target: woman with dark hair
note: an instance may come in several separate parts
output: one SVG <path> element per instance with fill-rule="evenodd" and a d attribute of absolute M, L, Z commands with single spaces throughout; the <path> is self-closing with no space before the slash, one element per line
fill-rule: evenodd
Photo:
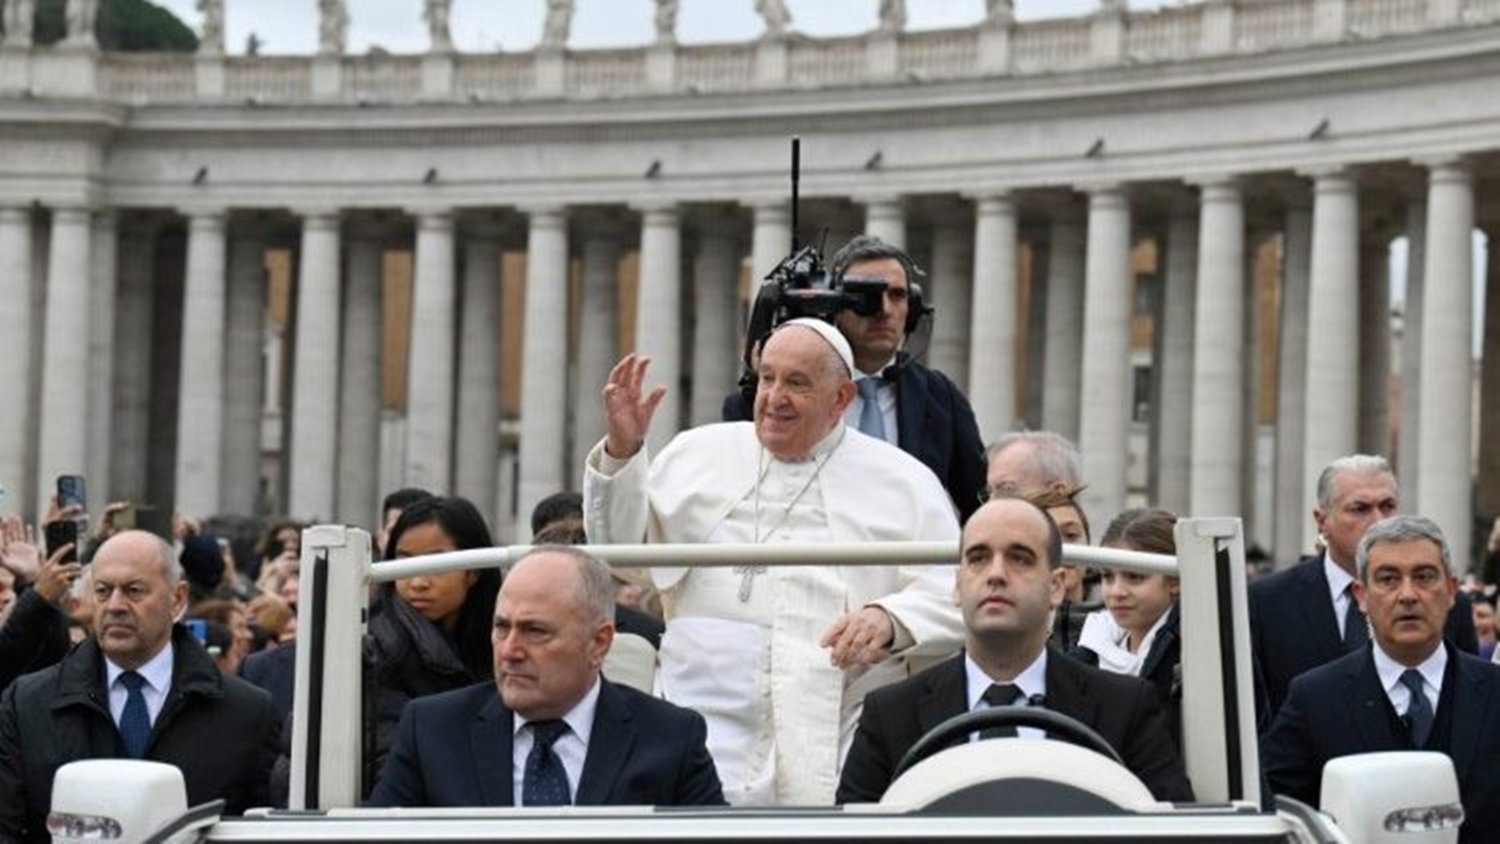
<path fill-rule="evenodd" d="M 1077 646 L 1069 655 L 1104 670 L 1137 676 L 1152 683 L 1168 712 L 1171 727 L 1180 744 L 1180 646 L 1177 578 L 1159 574 L 1143 574 L 1109 569 L 1103 573 L 1101 584 L 1106 608 L 1090 614 L 1086 619 Z M 1121 513 L 1111 522 L 1100 541 L 1102 547 L 1171 555 L 1176 555 L 1174 531 L 1176 516 L 1163 510 L 1133 509 Z"/>
<path fill-rule="evenodd" d="M 498 567 L 415 576 L 382 585 L 369 625 L 367 681 L 372 683 L 375 720 L 374 747 L 366 759 L 375 766 L 370 773 L 378 773 L 407 700 L 470 685 L 493 677 L 491 634 L 495 601 L 501 580 Z M 388 535 L 385 560 L 494 546 L 486 522 L 472 503 L 460 497 L 430 497 L 407 505 Z"/>

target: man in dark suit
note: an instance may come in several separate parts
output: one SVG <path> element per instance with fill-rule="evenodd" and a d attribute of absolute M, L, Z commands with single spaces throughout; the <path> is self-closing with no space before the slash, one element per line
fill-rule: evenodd
<path fill-rule="evenodd" d="M 880 313 L 863 317 L 846 308 L 838 312 L 834 322 L 851 344 L 857 371 L 852 375 L 859 392 L 845 412 L 845 421 L 865 433 L 896 445 L 929 467 L 948 492 L 964 522 L 979 505 L 985 486 L 984 450 L 974 413 L 965 395 L 946 375 L 922 365 L 901 348 L 905 338 L 917 325 L 920 314 L 911 310 L 910 283 L 921 274 L 912 258 L 903 251 L 874 237 L 860 236 L 850 241 L 830 258 L 830 272 L 836 277 L 876 280 L 886 283 Z M 753 397 L 739 391 L 727 397 L 723 406 L 723 421 L 744 421 L 752 419 Z M 968 318 L 956 313 L 954 319 Z"/>
<path fill-rule="evenodd" d="M 52 667 L 21 677 L 5 692 L 0 712 L 0 841 L 48 841 L 46 822 L 55 770 L 71 761 L 99 758 L 133 758 L 172 764 L 181 770 L 191 806 L 222 798 L 230 815 L 264 804 L 279 728 L 268 694 L 233 676 L 223 676 L 210 656 L 191 634 L 174 622 L 187 605 L 188 585 L 168 544 L 145 531 L 125 531 L 103 543 L 92 564 L 93 636 Z"/>
<path fill-rule="evenodd" d="M 1040 704 L 1077 720 L 1099 732 L 1158 799 L 1187 801 L 1193 796 L 1163 713 L 1149 684 L 1132 676 L 1112 674 L 1086 666 L 1047 646 L 1049 615 L 1062 599 L 1061 534 L 1044 511 L 1024 499 L 1000 498 L 983 505 L 964 526 L 956 592 L 967 630 L 965 653 L 908 679 L 872 692 L 866 699 L 836 795 L 839 802 L 877 802 L 890 785 L 896 764 L 921 736 L 951 716 L 992 706 Z M 1036 731 L 1020 728 L 1019 737 L 1037 736 Z"/>
<path fill-rule="evenodd" d="M 496 604 L 494 634 L 495 681 L 411 701 L 402 713 L 397 740 L 369 802 L 373 806 L 714 805 L 724 804 L 720 782 L 705 743 L 706 725 L 698 714 L 607 681 L 599 669 L 615 635 L 612 617 L 613 582 L 606 565 L 576 548 L 549 545 L 526 555 L 507 574 Z"/>
<path fill-rule="evenodd" d="M 1373 640 L 1349 655 L 1297 677 L 1262 746 L 1262 763 L 1272 790 L 1317 806 L 1320 795 L 1323 765 L 1335 757 L 1370 752 L 1421 750 L 1443 752 L 1453 759 L 1466 819 L 1460 833 L 1460 842 L 1491 840 L 1500 824 L 1500 772 L 1493 763 L 1500 755 L 1500 668 L 1445 643 L 1442 630 L 1458 589 L 1446 541 L 1437 525 L 1419 516 L 1397 516 L 1370 527 L 1358 547 L 1355 594 L 1370 623 Z"/>
<path fill-rule="evenodd" d="M 1394 514 L 1399 506 L 1399 489 L 1389 463 L 1381 456 L 1352 455 L 1333 460 L 1322 472 L 1317 483 L 1317 505 L 1312 513 L 1325 549 L 1323 553 L 1303 559 L 1298 565 L 1252 581 L 1249 590 L 1252 649 L 1260 682 L 1257 699 L 1261 727 L 1268 727 L 1285 698 L 1290 682 L 1300 674 L 1361 648 L 1368 638 L 1364 617 L 1353 599 L 1355 552 L 1366 530 L 1375 523 Z M 1478 651 L 1468 598 L 1464 596 L 1447 618 L 1446 636 L 1463 651 Z"/>

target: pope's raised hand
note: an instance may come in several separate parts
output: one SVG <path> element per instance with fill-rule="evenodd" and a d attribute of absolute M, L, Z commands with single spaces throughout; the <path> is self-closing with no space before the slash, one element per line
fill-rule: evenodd
<path fill-rule="evenodd" d="M 641 448 L 655 411 L 667 391 L 665 386 L 658 386 L 643 396 L 642 384 L 651 360 L 647 357 L 632 353 L 623 358 L 612 370 L 602 393 L 607 429 L 606 452 L 613 457 L 624 458 L 632 456 Z"/>

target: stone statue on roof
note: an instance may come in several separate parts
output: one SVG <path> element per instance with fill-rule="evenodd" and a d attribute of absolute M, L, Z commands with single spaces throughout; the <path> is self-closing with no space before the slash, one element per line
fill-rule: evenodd
<path fill-rule="evenodd" d="M 344 0 L 318 0 L 319 20 L 319 54 L 339 56 L 345 52 L 349 19 Z"/>
<path fill-rule="evenodd" d="M 66 0 L 66 42 L 76 44 L 95 44 L 95 27 L 98 10 L 98 0 Z"/>
<path fill-rule="evenodd" d="M 783 0 L 756 0 L 756 10 L 763 19 L 765 25 L 764 38 L 776 38 L 785 35 L 791 23 L 791 16 Z"/>
<path fill-rule="evenodd" d="M 451 0 L 425 0 L 423 16 L 429 30 L 430 45 L 428 50 L 433 53 L 444 53 L 453 51 L 453 45 L 450 22 L 450 12 Z"/>
<path fill-rule="evenodd" d="M 987 0 L 985 24 L 997 26 L 1008 26 L 1014 22 L 1014 10 L 1012 0 Z"/>
<path fill-rule="evenodd" d="M 199 53 L 206 55 L 222 55 L 224 51 L 224 16 L 223 0 L 197 0 L 196 7 L 202 17 L 201 33 L 199 43 Z"/>
<path fill-rule="evenodd" d="M 907 21 L 906 7 L 905 0 L 881 0 L 879 7 L 879 22 L 878 29 L 881 33 L 894 34 L 899 33 L 905 29 Z"/>
<path fill-rule="evenodd" d="M 541 43 L 541 47 L 562 49 L 568 40 L 574 3 L 570 0 L 547 0 Z"/>
<path fill-rule="evenodd" d="M 3 43 L 16 47 L 29 47 L 32 43 L 35 11 L 34 0 L 0 0 L 0 7 L 3 7 L 3 19 L 5 31 Z"/>
<path fill-rule="evenodd" d="M 675 34 L 679 5 L 678 0 L 656 0 L 655 20 L 656 38 L 658 43 L 671 43 L 675 41 Z"/>

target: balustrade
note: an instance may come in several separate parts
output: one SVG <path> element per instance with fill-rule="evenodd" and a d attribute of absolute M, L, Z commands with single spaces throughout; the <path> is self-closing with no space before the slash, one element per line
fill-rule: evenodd
<path fill-rule="evenodd" d="M 924 79 L 960 77 L 977 73 L 979 65 L 978 31 L 973 29 L 958 29 L 908 34 L 900 41 L 899 67 L 903 73 L 916 75 Z"/>
<path fill-rule="evenodd" d="M 804 39 L 793 43 L 788 53 L 788 65 L 792 83 L 798 86 L 811 87 L 857 83 L 865 78 L 865 39 L 861 37 L 821 40 Z"/>
<path fill-rule="evenodd" d="M 196 87 L 193 64 L 170 54 L 110 54 L 103 55 L 99 66 L 101 92 L 107 96 L 133 102 L 154 102 L 193 99 Z"/>
<path fill-rule="evenodd" d="M 1414 31 L 1422 28 L 1426 22 L 1428 0 L 1351 0 L 1347 8 L 1349 32 L 1352 36 L 1369 38 Z"/>
<path fill-rule="evenodd" d="M 1091 26 L 1088 20 L 1069 20 L 1043 21 L 1017 28 L 1013 37 L 1015 67 L 1020 73 L 1031 73 L 1071 70 L 1088 66 L 1091 61 Z"/>
<path fill-rule="evenodd" d="M 233 99 L 252 98 L 275 101 L 302 100 L 309 97 L 311 90 L 311 64 L 302 57 L 249 57 L 229 58 L 225 60 L 225 94 Z"/>
<path fill-rule="evenodd" d="M 685 48 L 678 53 L 678 85 L 684 89 L 704 91 L 738 91 L 750 89 L 754 80 L 756 54 L 754 45 L 717 45 L 709 47 Z"/>
<path fill-rule="evenodd" d="M 569 93 L 584 96 L 596 96 L 626 93 L 644 88 L 645 64 L 643 51 L 625 49 L 581 51 L 569 54 L 566 69 L 567 89 Z"/>
<path fill-rule="evenodd" d="M 1202 7 L 1188 7 L 1180 9 L 1169 9 L 1134 15 L 1129 19 L 1126 37 L 1126 55 L 1133 61 L 1150 62 L 1179 60 L 1192 57 L 1198 53 L 1202 39 Z"/>

